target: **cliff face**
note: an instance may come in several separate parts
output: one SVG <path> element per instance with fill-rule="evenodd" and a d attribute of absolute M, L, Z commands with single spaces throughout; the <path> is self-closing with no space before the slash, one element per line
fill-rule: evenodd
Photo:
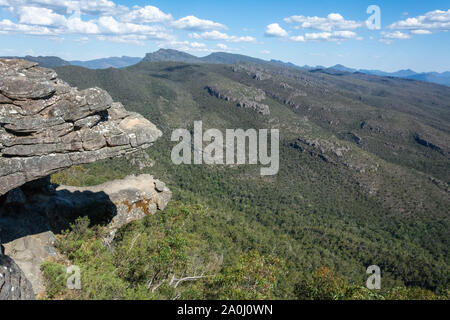
<path fill-rule="evenodd" d="M 120 103 L 115 103 L 106 91 L 96 88 L 79 91 L 58 79 L 54 71 L 40 67 L 35 63 L 22 60 L 0 59 L 0 196 L 27 182 L 38 179 L 73 165 L 89 163 L 102 159 L 121 155 L 148 147 L 163 134 L 154 125 L 139 114 L 127 112 Z"/>
<path fill-rule="evenodd" d="M 80 91 L 59 80 L 54 71 L 40 67 L 35 63 L 22 60 L 0 59 L 0 299 L 33 299 L 35 294 L 42 293 L 44 289 L 40 266 L 46 258 L 61 259 L 54 246 L 55 234 L 67 228 L 78 217 L 87 215 L 93 223 L 105 226 L 110 234 L 104 240 L 105 245 L 109 245 L 114 237 L 116 230 L 125 224 L 164 209 L 172 195 L 164 183 L 148 175 L 135 176 L 89 188 L 76 188 L 51 185 L 49 175 L 74 165 L 90 163 L 99 160 L 131 153 L 151 146 L 163 133 L 154 125 L 139 114 L 126 111 L 120 103 L 115 103 L 106 91 L 96 88 Z"/>

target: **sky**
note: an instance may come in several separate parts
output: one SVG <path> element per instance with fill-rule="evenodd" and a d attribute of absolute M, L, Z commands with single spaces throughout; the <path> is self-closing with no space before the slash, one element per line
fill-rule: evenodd
<path fill-rule="evenodd" d="M 0 56 L 49 55 L 60 57 L 67 60 L 87 60 L 115 56 L 127 56 L 142 57 L 147 53 L 163 48 L 177 49 L 198 56 L 205 56 L 213 52 L 226 52 L 242 54 L 269 60 L 274 59 L 297 64 L 315 66 L 332 66 L 339 63 L 352 68 L 375 69 L 392 72 L 402 69 L 411 69 L 417 72 L 450 71 L 450 1 L 415 1 L 395 0 L 352 1 L 234 0 L 219 1 L 192 0 L 188 1 L 158 0 L 152 1 L 134 0 L 0 0 Z"/>

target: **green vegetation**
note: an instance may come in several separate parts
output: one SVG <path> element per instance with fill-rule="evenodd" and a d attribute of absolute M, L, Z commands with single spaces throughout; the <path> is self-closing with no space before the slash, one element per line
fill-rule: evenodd
<path fill-rule="evenodd" d="M 111 249 L 101 243 L 101 229 L 68 232 L 61 237 L 60 249 L 72 263 L 81 266 L 85 286 L 77 298 L 201 299 L 222 298 L 356 299 L 429 299 L 448 298 L 449 248 L 448 146 L 450 89 L 438 86 L 395 79 L 369 78 L 362 75 L 340 76 L 278 68 L 265 70 L 273 76 L 260 82 L 244 71 L 234 72 L 231 66 L 170 63 L 143 63 L 123 70 L 89 70 L 73 67 L 60 68 L 57 73 L 68 82 L 81 88 L 99 86 L 107 90 L 128 109 L 141 113 L 163 130 L 164 136 L 147 151 L 156 164 L 140 171 L 124 159 L 113 159 L 67 170 L 51 177 L 55 183 L 75 185 L 93 185 L 135 173 L 150 173 L 168 184 L 174 195 L 174 200 L 164 212 L 122 228 Z M 203 128 L 280 128 L 280 173 L 273 177 L 260 177 L 258 166 L 175 166 L 170 159 L 170 151 L 175 144 L 169 140 L 174 128 L 192 128 L 194 120 L 203 120 Z M 269 118 L 209 95 L 205 88 L 212 79 L 226 78 L 226 86 L 259 88 L 266 92 L 266 103 L 272 110 Z M 374 263 L 382 269 L 382 291 L 374 292 L 364 289 L 367 267 Z M 441 152 L 417 143 L 413 134 L 419 134 L 441 148 Z M 195 281 L 184 281 L 176 288 L 169 282 L 175 274 L 175 279 L 196 275 L 201 277 Z M 50 286 L 49 296 L 58 296 L 57 284 Z M 58 280 L 50 268 L 48 279 L 52 283 Z M 60 297 L 72 297 L 66 293 L 60 293 Z"/>

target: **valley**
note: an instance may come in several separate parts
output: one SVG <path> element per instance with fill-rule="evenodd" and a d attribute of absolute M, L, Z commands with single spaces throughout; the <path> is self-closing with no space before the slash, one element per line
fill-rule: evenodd
<path fill-rule="evenodd" d="M 160 218 L 150 217 L 124 227 L 118 234 L 117 245 L 127 247 L 138 234 L 177 232 L 177 239 L 185 241 L 182 263 L 175 270 L 188 274 L 217 274 L 214 279 L 187 283 L 175 290 L 167 288 L 146 293 L 140 289 L 153 271 L 144 268 L 149 262 L 135 250 L 154 250 L 142 241 L 130 251 L 111 253 L 101 251 L 99 258 L 113 268 L 105 276 L 112 283 L 126 281 L 113 292 L 122 297 L 129 286 L 134 294 L 149 297 L 169 298 L 174 294 L 185 299 L 208 298 L 314 298 L 306 288 L 331 272 L 339 283 L 348 283 L 346 299 L 365 285 L 367 265 L 379 265 L 383 275 L 382 296 L 410 298 L 416 295 L 445 295 L 448 288 L 449 207 L 450 89 L 444 86 L 416 81 L 359 74 L 330 72 L 326 70 L 300 70 L 290 67 L 238 59 L 234 65 L 167 61 L 144 62 L 122 69 L 90 70 L 74 66 L 57 67 L 58 76 L 79 89 L 97 86 L 109 92 L 114 100 L 121 101 L 129 110 L 141 113 L 163 132 L 163 136 L 146 152 L 156 165 L 141 170 L 124 159 L 106 160 L 60 172 L 52 177 L 53 183 L 80 186 L 94 185 L 138 173 L 149 173 L 167 183 L 173 194 L 173 200 Z M 176 144 L 170 138 L 173 131 L 181 128 L 193 132 L 194 121 L 203 120 L 203 129 L 277 129 L 280 133 L 280 169 L 278 175 L 261 177 L 257 167 L 250 165 L 237 166 L 175 165 L 171 160 L 171 151 Z M 254 296 L 240 295 L 230 287 L 247 286 L 235 276 L 239 270 L 248 270 L 253 263 L 252 276 L 274 279 L 269 290 L 256 291 Z M 80 249 L 66 249 L 66 253 L 86 268 L 93 286 L 97 283 L 94 257 Z M 261 101 L 271 113 L 261 113 L 254 109 L 239 107 L 234 99 L 222 98 L 230 95 L 252 97 L 262 92 Z M 180 214 L 185 218 L 176 218 L 182 227 L 167 226 L 167 217 Z M 137 266 L 118 276 L 112 271 L 132 264 Z M 85 232 L 81 237 L 88 244 L 95 240 Z M 99 296 L 111 294 L 101 290 Z M 215 88 L 214 94 L 207 88 Z"/>

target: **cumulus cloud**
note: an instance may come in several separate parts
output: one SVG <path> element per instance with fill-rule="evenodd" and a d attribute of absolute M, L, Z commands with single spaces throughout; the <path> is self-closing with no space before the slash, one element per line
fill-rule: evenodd
<path fill-rule="evenodd" d="M 421 35 L 426 35 L 431 34 L 433 33 L 429 30 L 418 29 L 416 30 L 412 30 L 411 32 L 412 34 Z"/>
<path fill-rule="evenodd" d="M 298 35 L 300 36 L 294 36 L 290 37 L 290 41 L 291 40 L 295 42 L 304 42 L 306 41 L 304 36 L 302 35 Z"/>
<path fill-rule="evenodd" d="M 0 31 L 4 33 L 4 34 L 13 33 L 20 33 L 32 35 L 42 35 L 46 36 L 53 35 L 57 35 L 57 33 L 53 30 L 49 28 L 41 26 L 32 26 L 23 24 L 19 24 L 15 23 L 8 19 L 5 19 L 0 21 Z"/>
<path fill-rule="evenodd" d="M 284 19 L 284 22 L 292 24 L 300 24 L 295 28 L 300 29 L 313 29 L 321 31 L 325 31 L 330 32 L 334 30 L 350 30 L 362 27 L 365 23 L 351 20 L 346 20 L 341 14 L 337 13 L 330 13 L 327 17 L 307 16 L 298 15 L 289 17 Z"/>
<path fill-rule="evenodd" d="M 155 40 L 172 46 L 181 49 L 204 51 L 209 50 L 205 44 L 197 41 L 193 42 L 178 41 L 173 31 L 180 30 L 198 32 L 190 35 L 194 38 L 200 40 L 213 40 L 231 42 L 240 42 L 255 43 L 256 39 L 250 36 L 234 36 L 218 31 L 228 29 L 226 25 L 207 19 L 201 19 L 192 15 L 175 19 L 170 13 L 164 12 L 157 7 L 149 5 L 128 7 L 109 0 L 0 0 L 0 7 L 8 7 L 11 18 L 0 20 L 0 34 L 22 34 L 61 37 L 66 34 L 78 35 L 83 42 L 87 41 L 85 36 L 95 36 L 97 40 L 122 43 L 141 44 L 148 40 Z M 218 49 L 229 50 L 223 43 Z"/>
<path fill-rule="evenodd" d="M 382 32 L 382 38 L 379 40 L 382 42 L 389 44 L 393 41 L 392 40 L 398 39 L 402 40 L 411 38 L 411 34 L 399 31 L 395 31 L 393 32 Z"/>
<path fill-rule="evenodd" d="M 284 19 L 283 22 L 290 24 L 297 24 L 294 28 L 298 30 L 305 29 L 321 31 L 322 32 L 310 32 L 305 34 L 289 36 L 288 32 L 277 23 L 270 24 L 266 28 L 265 35 L 268 36 L 283 38 L 296 42 L 319 41 L 341 41 L 351 39 L 362 40 L 353 30 L 364 26 L 364 22 L 350 20 L 346 20 L 340 13 L 331 13 L 324 17 L 296 15 Z"/>
<path fill-rule="evenodd" d="M 83 14 L 94 16 L 103 15 L 120 15 L 130 10 L 122 5 L 116 5 L 113 1 L 105 0 L 0 0 L 0 5 L 8 6 L 12 9 L 25 6 L 30 6 L 46 8 L 50 9 L 57 13 L 64 15 L 67 14 L 71 14 L 78 11 Z"/>
<path fill-rule="evenodd" d="M 99 34 L 100 30 L 96 22 L 94 21 L 82 21 L 80 15 L 76 13 L 69 18 L 66 25 L 67 31 L 67 33 L 80 34 Z"/>
<path fill-rule="evenodd" d="M 171 23 L 171 24 L 174 28 L 195 31 L 199 31 L 217 29 L 226 29 L 228 28 L 224 25 L 210 20 L 206 20 L 200 19 L 194 16 L 188 16 L 183 18 L 182 18 Z"/>
<path fill-rule="evenodd" d="M 396 22 L 389 26 L 390 29 L 409 30 L 427 30 L 431 32 L 436 31 L 450 31 L 450 9 L 446 11 L 438 10 L 431 11 L 423 15 L 403 20 Z"/>
<path fill-rule="evenodd" d="M 351 31 L 334 31 L 332 32 L 308 33 L 305 34 L 304 38 L 305 40 L 316 41 L 339 41 L 346 40 L 354 38 L 357 38 L 357 34 L 355 32 Z"/>
<path fill-rule="evenodd" d="M 141 7 L 136 6 L 133 10 L 121 16 L 121 20 L 128 22 L 141 23 L 156 23 L 172 21 L 173 19 L 172 14 L 167 14 L 163 12 L 158 8 L 153 6 L 149 6 Z"/>
<path fill-rule="evenodd" d="M 450 31 L 450 9 L 446 11 L 439 10 L 430 11 L 420 16 L 409 18 L 395 22 L 387 28 L 392 29 L 396 31 L 388 32 L 383 32 L 380 41 L 389 44 L 394 40 L 398 40 L 411 39 L 415 35 L 427 35 L 443 31 Z"/>
<path fill-rule="evenodd" d="M 257 43 L 256 38 L 246 35 L 240 36 L 228 34 L 222 31 L 228 29 L 226 25 L 211 20 L 201 19 L 192 15 L 176 19 L 171 14 L 151 5 L 127 7 L 108 0 L 0 0 L 0 7 L 9 7 L 7 12 L 11 16 L 0 20 L 0 35 L 23 35 L 44 36 L 48 39 L 62 40 L 64 35 L 75 35 L 74 40 L 82 44 L 92 40 L 137 45 L 146 45 L 146 41 L 155 41 L 160 48 L 170 48 L 190 52 L 209 53 L 218 51 L 231 52 L 236 50 L 229 47 L 225 43 Z M 195 32 L 188 35 L 195 41 L 179 41 L 175 35 L 176 30 Z M 221 41 L 211 48 L 200 40 Z"/>
<path fill-rule="evenodd" d="M 118 43 L 132 44 L 139 45 L 144 45 L 144 41 L 149 39 L 148 38 L 148 37 L 144 35 L 137 35 L 132 34 L 132 35 L 111 36 L 107 36 L 103 35 L 97 36 L 97 39 L 101 41 L 106 41 Z"/>
<path fill-rule="evenodd" d="M 200 33 L 194 33 L 190 34 L 191 37 L 195 39 L 209 40 L 216 41 L 238 42 L 245 42 L 249 43 L 256 42 L 256 40 L 254 37 L 246 36 L 232 36 L 215 30 L 213 31 L 208 31 L 198 34 Z"/>
<path fill-rule="evenodd" d="M 206 44 L 198 42 L 182 41 L 173 40 L 171 41 L 162 41 L 158 43 L 158 47 L 168 49 L 174 49 L 189 52 L 210 53 L 218 50 L 209 49 Z"/>
<path fill-rule="evenodd" d="M 217 43 L 217 48 L 218 48 L 222 50 L 227 50 L 229 49 L 227 45 L 220 43 L 218 45 Z"/>
<path fill-rule="evenodd" d="M 383 38 L 388 39 L 410 39 L 411 37 L 412 36 L 408 33 L 404 33 L 399 31 L 394 31 L 396 32 L 385 32 L 381 34 L 383 34 Z"/>
<path fill-rule="evenodd" d="M 17 13 L 19 17 L 19 23 L 26 24 L 38 25 L 49 26 L 63 26 L 68 22 L 65 16 L 55 13 L 51 9 L 25 6 L 18 8 Z"/>
<path fill-rule="evenodd" d="M 288 32 L 281 27 L 278 23 L 271 23 L 273 24 L 269 24 L 266 28 L 265 35 L 268 37 L 279 37 L 281 38 L 288 37 Z"/>

